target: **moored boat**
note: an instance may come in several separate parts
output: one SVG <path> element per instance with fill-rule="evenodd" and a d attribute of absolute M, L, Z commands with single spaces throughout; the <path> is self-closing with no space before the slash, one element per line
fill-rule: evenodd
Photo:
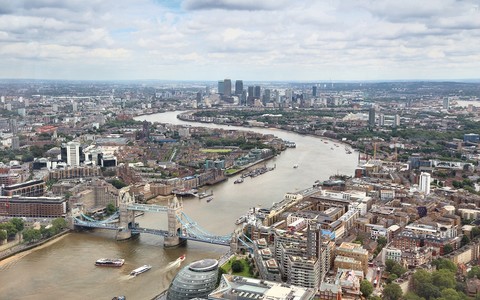
<path fill-rule="evenodd" d="M 186 254 L 181 255 L 177 260 L 179 261 L 182 262 L 186 259 Z"/>
<path fill-rule="evenodd" d="M 209 202 L 213 200 L 213 197 L 211 197 L 207 199 L 207 202 Z"/>
<path fill-rule="evenodd" d="M 244 179 L 243 178 L 239 178 L 233 182 L 235 183 L 233 184 L 239 184 L 244 182 Z"/>
<path fill-rule="evenodd" d="M 136 276 L 147 271 L 151 269 L 153 267 L 150 265 L 144 265 L 131 271 L 130 275 L 132 276 Z"/>
<path fill-rule="evenodd" d="M 246 221 L 247 217 L 246 216 L 242 216 L 238 218 L 235 223 L 237 225 L 239 225 Z"/>
<path fill-rule="evenodd" d="M 120 267 L 124 264 L 125 260 L 116 258 L 117 259 L 104 258 L 100 258 L 102 259 L 98 259 L 95 263 L 96 266 L 100 266 L 115 267 Z"/>

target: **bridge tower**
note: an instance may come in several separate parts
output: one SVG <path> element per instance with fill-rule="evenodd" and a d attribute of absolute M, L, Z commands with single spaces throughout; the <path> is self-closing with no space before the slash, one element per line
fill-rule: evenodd
<path fill-rule="evenodd" d="M 129 187 L 123 187 L 119 192 L 118 196 L 117 201 L 119 208 L 119 222 L 118 229 L 116 237 L 117 240 L 123 240 L 130 239 L 132 234 L 130 229 L 132 224 L 134 225 L 135 219 L 134 210 L 127 210 L 127 206 L 134 203 L 134 198 L 131 196 Z"/>
<path fill-rule="evenodd" d="M 173 200 L 168 202 L 168 209 L 167 213 L 168 223 L 168 229 L 169 235 L 164 238 L 164 247 L 167 248 L 176 247 L 182 244 L 186 243 L 187 240 L 179 237 L 180 234 L 182 234 L 182 225 L 179 220 L 183 211 L 183 202 L 178 200 L 176 196 L 174 196 Z"/>

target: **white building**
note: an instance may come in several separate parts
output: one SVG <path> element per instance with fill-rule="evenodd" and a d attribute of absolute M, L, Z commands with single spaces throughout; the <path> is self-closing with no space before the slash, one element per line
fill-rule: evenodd
<path fill-rule="evenodd" d="M 69 166 L 79 166 L 80 164 L 81 147 L 80 143 L 71 141 L 73 142 L 69 142 L 65 145 L 66 157 L 66 161 Z"/>
<path fill-rule="evenodd" d="M 426 195 L 428 195 L 430 192 L 430 187 L 431 177 L 430 173 L 422 172 L 420 176 L 419 185 L 419 190 L 425 194 Z"/>

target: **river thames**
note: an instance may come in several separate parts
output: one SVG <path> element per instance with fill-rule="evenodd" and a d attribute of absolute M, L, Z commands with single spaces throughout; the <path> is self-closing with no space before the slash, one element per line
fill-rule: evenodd
<path fill-rule="evenodd" d="M 142 235 L 137 239 L 120 242 L 115 241 L 114 233 L 98 231 L 69 233 L 55 242 L 15 256 L 0 262 L 0 299 L 110 299 L 118 295 L 124 295 L 129 299 L 150 299 L 167 288 L 178 270 L 190 262 L 205 258 L 218 258 L 227 251 L 227 247 L 189 241 L 185 247 L 167 250 L 163 248 L 163 238 L 150 235 Z M 258 128 L 244 128 L 211 124 L 185 122 L 176 118 L 177 111 L 136 117 L 136 120 L 226 129 L 247 130 L 274 135 L 285 140 L 294 141 L 298 147 L 288 149 L 265 163 L 269 166 L 276 166 L 275 170 L 253 178 L 246 178 L 243 184 L 233 184 L 238 175 L 208 189 L 213 190 L 214 200 L 208 203 L 206 199 L 184 198 L 184 212 L 197 222 L 201 227 L 215 234 L 226 234 L 232 232 L 236 226 L 234 221 L 252 206 L 268 208 L 275 202 L 282 200 L 285 193 L 293 192 L 311 187 L 316 180 L 324 180 L 334 174 L 352 175 L 357 164 L 357 153 L 347 154 L 343 145 L 333 141 L 327 143 L 319 138 L 274 129 Z M 166 229 L 166 214 L 147 213 L 136 219 L 142 227 Z M 103 268 L 95 267 L 94 262 L 101 257 L 124 258 L 126 262 L 122 268 Z M 145 264 L 153 265 L 151 270 L 135 278 L 130 278 L 128 274 L 131 270 Z M 186 259 L 181 266 L 173 262 L 185 252 Z M 293 168 L 297 163 L 299 168 Z"/>

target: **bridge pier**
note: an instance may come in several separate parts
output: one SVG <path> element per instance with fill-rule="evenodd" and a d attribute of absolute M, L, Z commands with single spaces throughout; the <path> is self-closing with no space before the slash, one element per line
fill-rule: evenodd
<path fill-rule="evenodd" d="M 183 245 L 186 244 L 187 240 L 179 237 L 177 236 L 167 236 L 169 237 L 164 237 L 164 248 L 175 248 Z"/>
<path fill-rule="evenodd" d="M 132 233 L 130 229 L 126 228 L 121 228 L 117 231 L 116 236 L 116 240 L 119 241 L 130 239 L 132 237 Z"/>
<path fill-rule="evenodd" d="M 183 202 L 178 200 L 179 199 L 175 196 L 171 202 L 169 201 L 167 214 L 168 220 L 168 229 L 169 235 L 164 238 L 164 248 L 170 248 L 177 247 L 186 243 L 186 239 L 183 239 L 179 236 L 182 232 L 182 225 L 179 220 L 180 217 L 183 210 Z"/>
<path fill-rule="evenodd" d="M 134 203 L 134 200 L 130 193 L 129 187 L 125 187 L 120 190 L 118 198 L 119 214 L 120 214 L 119 219 L 119 225 L 116 237 L 117 240 L 124 240 L 132 238 L 132 233 L 130 227 L 131 224 L 134 224 L 135 218 L 134 211 L 129 211 L 127 208 L 128 205 Z"/>

